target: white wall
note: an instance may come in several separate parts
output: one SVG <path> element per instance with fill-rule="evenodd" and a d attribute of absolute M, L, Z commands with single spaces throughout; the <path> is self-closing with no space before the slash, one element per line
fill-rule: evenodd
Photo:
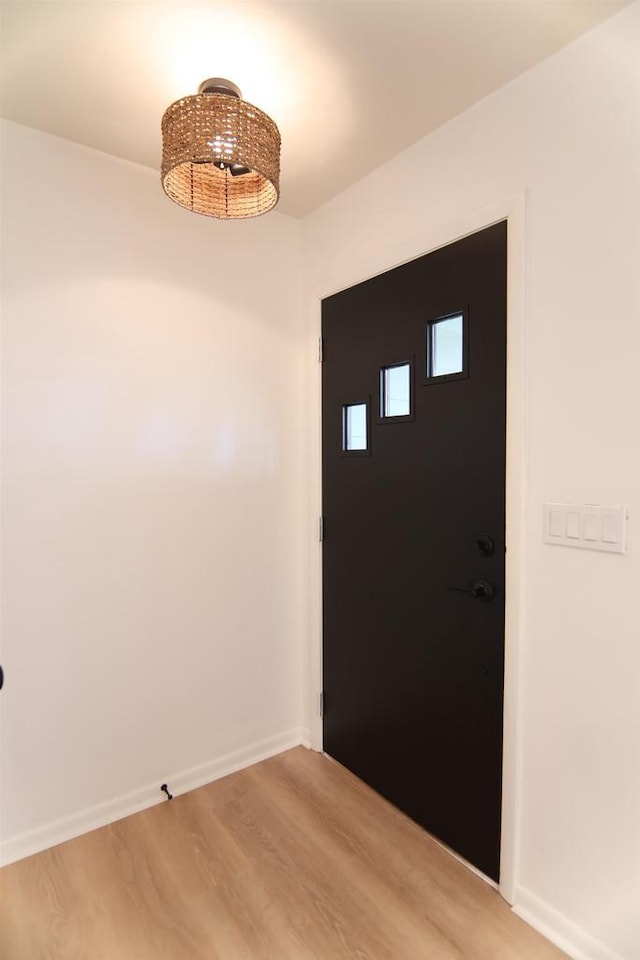
<path fill-rule="evenodd" d="M 640 449 L 638 429 L 640 406 L 640 6 L 637 2 L 571 46 L 412 147 L 306 219 L 306 284 L 310 358 L 317 334 L 317 298 L 427 251 L 431 242 L 483 210 L 492 211 L 512 195 L 526 194 L 525 232 L 527 349 L 524 628 L 522 633 L 521 772 L 515 907 L 582 958 L 640 958 L 640 555 L 637 532 L 640 513 Z M 542 541 L 542 504 L 548 500 L 627 505 L 631 516 L 626 557 L 545 546 Z M 310 628 L 314 632 L 319 609 L 316 550 L 311 557 Z M 312 514 L 319 512 L 318 454 L 315 446 L 310 474 Z M 311 418 L 320 418 L 316 380 L 308 396 Z"/>
<path fill-rule="evenodd" d="M 299 223 L 276 213 L 256 222 L 220 223 L 185 212 L 165 198 L 156 173 L 10 123 L 3 123 L 3 545 L 4 549 L 2 659 L 7 681 L 0 697 L 2 740 L 1 816 L 5 858 L 11 858 L 160 798 L 159 783 L 190 786 L 242 762 L 300 739 L 301 537 L 301 375 Z"/>

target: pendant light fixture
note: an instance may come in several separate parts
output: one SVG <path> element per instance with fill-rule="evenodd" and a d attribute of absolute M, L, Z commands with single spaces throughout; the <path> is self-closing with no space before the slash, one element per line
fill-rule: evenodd
<path fill-rule="evenodd" d="M 277 204 L 279 193 L 280 135 L 276 124 L 266 113 L 242 99 L 239 87 L 227 80 L 215 77 L 202 83 L 197 94 L 180 99 L 169 106 L 162 119 L 163 152 L 161 173 L 163 189 L 172 200 L 191 211 L 221 219 L 239 219 L 257 216 L 267 212 Z"/>

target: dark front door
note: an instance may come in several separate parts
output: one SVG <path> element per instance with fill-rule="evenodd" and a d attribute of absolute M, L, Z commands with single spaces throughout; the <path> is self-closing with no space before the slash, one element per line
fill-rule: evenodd
<path fill-rule="evenodd" d="M 501 223 L 323 300 L 323 600 L 324 750 L 486 874 L 498 880 L 500 832 L 504 638 L 506 301 L 506 223 Z"/>

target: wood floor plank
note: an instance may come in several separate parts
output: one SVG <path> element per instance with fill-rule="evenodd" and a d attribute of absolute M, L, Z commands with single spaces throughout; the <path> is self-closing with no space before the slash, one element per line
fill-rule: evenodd
<path fill-rule="evenodd" d="M 515 915 L 496 892 L 455 859 L 421 829 L 347 771 L 319 753 L 297 748 L 161 805 L 0 870 L 0 956 L 5 960 L 475 960 L 560 960 L 565 956 Z"/>

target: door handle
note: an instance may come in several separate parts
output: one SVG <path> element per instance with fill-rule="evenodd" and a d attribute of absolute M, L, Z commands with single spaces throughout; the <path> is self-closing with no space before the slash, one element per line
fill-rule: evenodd
<path fill-rule="evenodd" d="M 447 589 L 453 591 L 461 592 L 465 593 L 473 598 L 480 599 L 486 601 L 491 601 L 495 595 L 495 587 L 488 580 L 480 579 L 475 581 L 471 587 L 466 587 L 448 586 Z"/>
<path fill-rule="evenodd" d="M 495 550 L 495 545 L 494 541 L 490 536 L 483 534 L 476 539 L 475 543 L 478 550 L 482 556 L 487 557 L 491 556 Z"/>

